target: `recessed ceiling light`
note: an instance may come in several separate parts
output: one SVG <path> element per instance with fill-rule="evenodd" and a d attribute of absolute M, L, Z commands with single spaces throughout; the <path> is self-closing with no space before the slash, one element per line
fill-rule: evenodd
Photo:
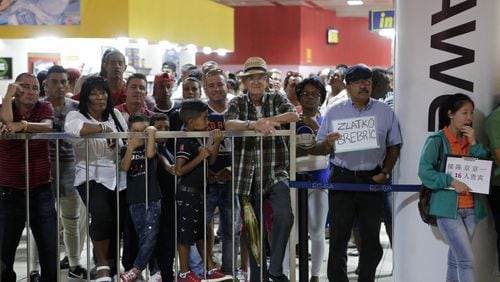
<path fill-rule="evenodd" d="M 202 48 L 202 52 L 206 55 L 208 55 L 212 52 L 212 48 L 207 46 L 206 46 Z"/>
<path fill-rule="evenodd" d="M 348 0 L 347 3 L 348 5 L 352 6 L 363 5 L 363 1 L 359 0 Z"/>
<path fill-rule="evenodd" d="M 228 53 L 227 52 L 225 49 L 219 48 L 221 49 L 217 49 L 216 51 L 219 56 L 224 56 Z"/>

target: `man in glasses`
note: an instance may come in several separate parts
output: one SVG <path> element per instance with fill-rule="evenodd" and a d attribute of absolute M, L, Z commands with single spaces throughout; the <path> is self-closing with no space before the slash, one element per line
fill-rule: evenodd
<path fill-rule="evenodd" d="M 247 224 L 249 207 L 253 209 L 258 220 L 264 219 L 260 216 L 264 214 L 261 202 L 268 199 L 272 208 L 271 250 L 269 273 L 266 269 L 265 253 L 263 241 L 260 245 L 260 250 L 256 253 L 252 251 L 249 256 L 250 262 L 251 282 L 266 281 L 290 281 L 283 273 L 282 265 L 286 247 L 293 221 L 288 183 L 288 165 L 289 159 L 288 150 L 285 138 L 272 136 L 272 133 L 283 125 L 298 121 L 299 117 L 293 105 L 284 97 L 278 94 L 266 92 L 269 74 L 266 63 L 261 57 L 249 57 L 244 65 L 244 71 L 240 76 L 248 92 L 243 95 L 237 96 L 230 101 L 226 115 L 226 130 L 240 131 L 255 130 L 267 136 L 262 138 L 258 137 L 235 138 L 234 157 L 235 193 L 239 195 L 244 210 L 245 224 Z M 258 225 L 253 224 L 255 228 L 245 225 L 247 234 L 252 235 Z M 249 251 L 255 245 L 249 235 Z M 260 267 L 262 267 L 263 278 L 261 279 Z M 263 230 L 266 241 L 267 234 Z"/>
<path fill-rule="evenodd" d="M 345 75 L 346 87 L 348 98 L 333 105 L 326 112 L 325 118 L 316 137 L 318 141 L 325 140 L 330 133 L 335 132 L 341 133 L 340 139 L 336 142 L 337 146 L 335 154 L 330 155 L 331 168 L 330 182 L 337 183 L 382 184 L 390 180 L 390 173 L 397 160 L 402 140 L 398 122 L 392 110 L 385 104 L 370 97 L 372 89 L 372 71 L 364 65 L 356 65 L 346 70 Z M 376 269 L 383 252 L 379 239 L 383 207 L 384 194 L 380 192 L 335 191 L 331 190 L 329 194 L 329 205 L 331 210 L 329 255 L 327 272 L 329 281 L 348 282 L 346 262 L 347 247 L 354 221 L 357 218 L 360 232 L 361 243 L 358 281 L 374 281 Z M 340 127 L 334 128 L 333 121 L 345 121 L 346 127 L 355 128 L 357 119 L 362 125 L 364 120 L 372 120 L 375 124 L 371 130 L 371 134 L 376 140 L 378 148 L 372 145 L 371 149 L 353 147 L 343 152 L 337 152 L 341 143 L 353 138 L 351 133 Z M 352 119 L 352 125 L 349 124 Z"/>
<path fill-rule="evenodd" d="M 25 152 L 25 140 L 0 140 L 0 229 L 1 273 L 0 281 L 5 282 L 17 281 L 13 266 L 17 247 L 26 224 L 26 198 L 29 193 L 29 225 L 35 239 L 39 255 L 41 271 L 41 281 L 57 281 L 57 265 L 58 261 L 57 240 L 57 217 L 54 199 L 51 189 L 51 179 L 48 140 L 29 140 L 28 145 L 28 152 Z M 52 105 L 48 101 L 38 102 L 40 86 L 36 77 L 29 73 L 22 73 L 16 78 L 15 83 L 9 84 L 0 113 L 0 120 L 2 124 L 0 130 L 2 135 L 13 133 L 40 133 L 52 131 L 54 113 Z M 29 183 L 26 183 L 26 165 L 28 165 L 29 177 Z M 25 153 L 29 153 L 29 163 L 25 163 Z"/>

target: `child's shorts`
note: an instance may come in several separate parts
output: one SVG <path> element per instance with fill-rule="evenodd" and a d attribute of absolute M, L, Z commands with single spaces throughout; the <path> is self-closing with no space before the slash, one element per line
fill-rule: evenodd
<path fill-rule="evenodd" d="M 204 226 L 203 193 L 202 191 L 198 192 L 188 192 L 178 189 L 176 194 L 177 212 L 177 243 L 185 245 L 193 245 L 196 241 L 204 239 Z"/>

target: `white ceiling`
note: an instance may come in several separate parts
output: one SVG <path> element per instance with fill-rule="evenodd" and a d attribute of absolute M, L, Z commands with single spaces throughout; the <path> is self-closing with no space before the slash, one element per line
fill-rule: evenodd
<path fill-rule="evenodd" d="M 256 6 L 299 6 L 299 5 L 311 7 L 319 7 L 325 9 L 336 11 L 337 16 L 342 17 L 368 17 L 368 11 L 373 9 L 386 8 L 394 8 L 394 0 L 363 0 L 364 5 L 360 6 L 351 6 L 347 5 L 347 0 L 212 0 L 214 1 L 229 6 L 233 7 Z"/>

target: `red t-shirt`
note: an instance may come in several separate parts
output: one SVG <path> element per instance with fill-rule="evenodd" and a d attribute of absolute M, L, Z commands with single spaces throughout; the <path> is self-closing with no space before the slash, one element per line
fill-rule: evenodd
<path fill-rule="evenodd" d="M 25 140 L 0 140 L 0 186 L 25 190 L 26 186 L 25 151 Z M 30 189 L 51 182 L 50 165 L 48 140 L 31 140 L 28 145 L 29 155 L 29 185 Z M 37 103 L 30 116 L 24 119 L 30 122 L 40 122 L 46 119 L 53 119 L 53 108 L 51 103 L 44 101 Z M 23 118 L 19 114 L 15 106 L 13 104 L 13 122 L 20 122 Z"/>
<path fill-rule="evenodd" d="M 127 116 L 131 116 L 126 107 L 126 103 L 123 103 L 116 106 L 115 105 L 115 109 L 116 109 L 122 113 L 125 113 L 129 115 Z M 140 110 L 140 113 L 144 114 L 149 117 L 150 117 L 155 113 L 151 111 L 144 105 L 143 105 Z"/>

